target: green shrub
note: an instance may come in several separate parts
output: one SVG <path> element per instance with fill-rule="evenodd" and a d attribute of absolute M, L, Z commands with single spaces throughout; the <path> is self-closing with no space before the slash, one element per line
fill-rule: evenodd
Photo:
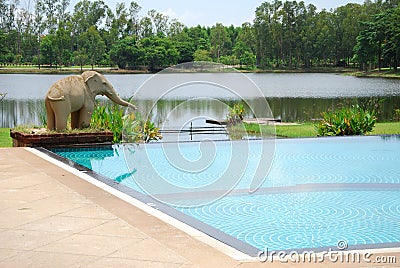
<path fill-rule="evenodd" d="M 241 123 L 244 117 L 244 111 L 245 113 L 244 105 L 242 104 L 234 104 L 234 106 L 233 107 L 229 107 L 229 111 L 227 115 L 227 124 L 230 125 L 235 125 Z"/>
<path fill-rule="evenodd" d="M 107 102 L 103 105 L 97 104 L 93 112 L 91 120 L 91 127 L 96 129 L 105 130 L 109 130 L 113 132 L 114 136 L 113 141 L 117 143 L 122 141 L 122 132 L 124 121 L 123 122 L 124 111 L 123 107 L 116 104 L 111 104 Z"/>
<path fill-rule="evenodd" d="M 125 142 L 145 142 L 147 143 L 151 141 L 158 141 L 162 139 L 162 136 L 160 132 L 159 128 L 155 127 L 154 123 L 148 120 L 142 120 L 138 114 L 136 115 L 132 113 L 124 117 L 124 136 Z"/>
<path fill-rule="evenodd" d="M 369 111 L 362 108 L 358 105 L 354 105 L 350 107 L 344 107 L 341 109 L 336 111 L 323 113 L 323 119 L 317 127 L 319 137 L 320 136 L 333 136 L 356 135 L 361 135 L 372 131 L 375 125 L 376 121 L 375 113 Z"/>
<path fill-rule="evenodd" d="M 400 109 L 395 109 L 394 113 L 395 111 L 395 117 L 397 121 L 400 121 Z"/>
<path fill-rule="evenodd" d="M 113 132 L 114 136 L 113 142 L 118 143 L 123 141 L 122 133 L 125 133 L 125 142 L 144 142 L 157 141 L 162 139 L 159 129 L 155 127 L 154 123 L 153 123 L 148 120 L 145 121 L 140 118 L 139 114 L 135 115 L 134 113 L 126 115 L 124 115 L 124 108 L 116 104 L 107 102 L 101 105 L 98 102 L 92 115 L 91 124 L 91 128 L 102 130 L 109 130 Z"/>

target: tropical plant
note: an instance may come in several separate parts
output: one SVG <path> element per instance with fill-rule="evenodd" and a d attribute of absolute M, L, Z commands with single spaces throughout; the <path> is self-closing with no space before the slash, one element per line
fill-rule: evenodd
<path fill-rule="evenodd" d="M 160 133 L 159 128 L 155 127 L 154 123 L 148 120 L 146 121 L 141 121 L 142 131 L 142 140 L 147 143 L 148 142 L 153 141 L 157 141 L 162 139 L 162 135 Z"/>
<path fill-rule="evenodd" d="M 394 113 L 395 111 L 395 117 L 397 121 L 400 121 L 400 109 L 395 109 Z"/>
<path fill-rule="evenodd" d="M 335 111 L 327 112 L 323 113 L 323 119 L 317 126 L 318 136 L 333 136 L 356 135 L 361 135 L 372 131 L 374 127 L 376 122 L 376 118 L 374 113 L 362 108 L 358 105 L 354 105 L 350 107 L 344 107 L 339 110 Z"/>
<path fill-rule="evenodd" d="M 101 105 L 98 103 L 92 115 L 91 124 L 91 128 L 102 130 L 109 130 L 114 133 L 114 137 L 113 141 L 116 143 L 123 142 L 148 142 L 161 140 L 162 136 L 160 133 L 159 128 L 155 127 L 154 123 L 148 120 L 142 120 L 139 114 L 132 113 L 130 114 L 124 115 L 124 108 L 116 104 L 107 102 Z"/>
<path fill-rule="evenodd" d="M 159 128 L 155 127 L 154 123 L 149 120 L 142 120 L 139 114 L 132 113 L 125 116 L 124 119 L 125 124 L 124 125 L 124 142 L 143 142 L 147 143 L 153 141 L 158 141 L 162 139 L 162 136 L 160 132 Z"/>
<path fill-rule="evenodd" d="M 243 104 L 241 104 L 237 103 L 239 104 L 234 104 L 234 106 L 233 107 L 229 107 L 229 110 L 227 116 L 227 124 L 230 125 L 234 125 L 238 124 L 243 121 L 245 109 Z"/>
<path fill-rule="evenodd" d="M 118 105 L 113 103 L 114 104 L 107 102 L 102 105 L 97 104 L 93 112 L 91 120 L 91 127 L 97 129 L 105 130 L 109 130 L 113 132 L 114 136 L 113 141 L 116 142 L 122 142 L 122 131 L 124 123 L 123 119 L 124 113 L 124 109 Z"/>

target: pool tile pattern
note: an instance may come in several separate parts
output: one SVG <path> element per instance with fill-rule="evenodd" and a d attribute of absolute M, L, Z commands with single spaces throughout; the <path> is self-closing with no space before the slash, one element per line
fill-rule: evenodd
<path fill-rule="evenodd" d="M 272 167 L 262 186 L 257 193 L 251 195 L 247 194 L 249 183 L 253 178 L 259 153 L 259 143 L 249 142 L 249 157 L 248 168 L 239 183 L 229 196 L 201 207 L 185 208 L 177 206 L 178 210 L 258 249 L 269 248 L 275 250 L 290 250 L 294 249 L 335 247 L 338 242 L 344 240 L 350 246 L 368 246 L 394 247 L 393 243 L 400 243 L 400 199 L 400 172 L 397 164 L 400 159 L 400 148 L 399 135 L 385 137 L 354 137 L 307 139 L 285 139 L 276 141 L 276 153 Z M 144 149 L 158 173 L 167 181 L 185 188 L 185 192 L 161 193 L 156 190 L 150 194 L 163 200 L 181 198 L 186 206 L 191 199 L 196 201 L 212 193 L 196 192 L 196 187 L 218 180 L 220 166 L 225 167 L 224 163 L 229 161 L 229 142 L 215 143 L 217 156 L 208 168 L 201 172 L 185 172 L 171 165 L 168 158 L 163 157 L 163 147 L 159 144 L 154 144 L 149 147 L 142 146 L 132 154 L 143 156 Z M 125 161 L 127 151 L 121 146 L 115 146 L 109 150 L 65 150 L 56 152 L 62 155 L 139 192 L 143 192 L 136 183 L 138 178 L 145 177 L 144 181 L 151 179 L 154 174 L 137 166 L 137 170 L 130 173 Z M 185 158 L 192 161 L 202 156 L 197 143 L 181 145 L 180 151 Z M 134 156 L 128 160 L 139 160 Z M 224 190 L 217 189 L 213 192 Z"/>

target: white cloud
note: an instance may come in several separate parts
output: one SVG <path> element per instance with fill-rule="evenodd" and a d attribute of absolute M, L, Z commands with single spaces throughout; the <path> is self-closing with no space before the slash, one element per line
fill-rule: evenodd
<path fill-rule="evenodd" d="M 185 25 L 192 26 L 197 26 L 201 21 L 205 21 L 207 20 L 207 16 L 204 13 L 198 12 L 185 11 L 182 15 L 181 17 L 182 21 Z"/>
<path fill-rule="evenodd" d="M 167 10 L 161 12 L 162 14 L 171 18 L 176 18 L 177 20 L 178 16 L 172 8 L 168 8 Z"/>
<path fill-rule="evenodd" d="M 201 21 L 205 21 L 207 20 L 207 16 L 203 13 L 199 12 L 195 12 L 186 10 L 181 14 L 176 13 L 172 8 L 167 8 L 166 10 L 161 12 L 162 14 L 167 16 L 171 19 L 176 19 L 185 25 L 190 27 L 191 26 L 197 26 Z"/>

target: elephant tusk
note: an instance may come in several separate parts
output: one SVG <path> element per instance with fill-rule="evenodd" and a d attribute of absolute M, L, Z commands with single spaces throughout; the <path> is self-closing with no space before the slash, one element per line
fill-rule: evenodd
<path fill-rule="evenodd" d="M 130 103 L 129 102 L 128 106 L 135 110 L 137 110 L 137 107 L 134 105 Z"/>
<path fill-rule="evenodd" d="M 65 100 L 65 96 L 63 96 L 56 98 L 48 96 L 47 97 L 48 99 L 54 101 L 61 101 Z"/>

